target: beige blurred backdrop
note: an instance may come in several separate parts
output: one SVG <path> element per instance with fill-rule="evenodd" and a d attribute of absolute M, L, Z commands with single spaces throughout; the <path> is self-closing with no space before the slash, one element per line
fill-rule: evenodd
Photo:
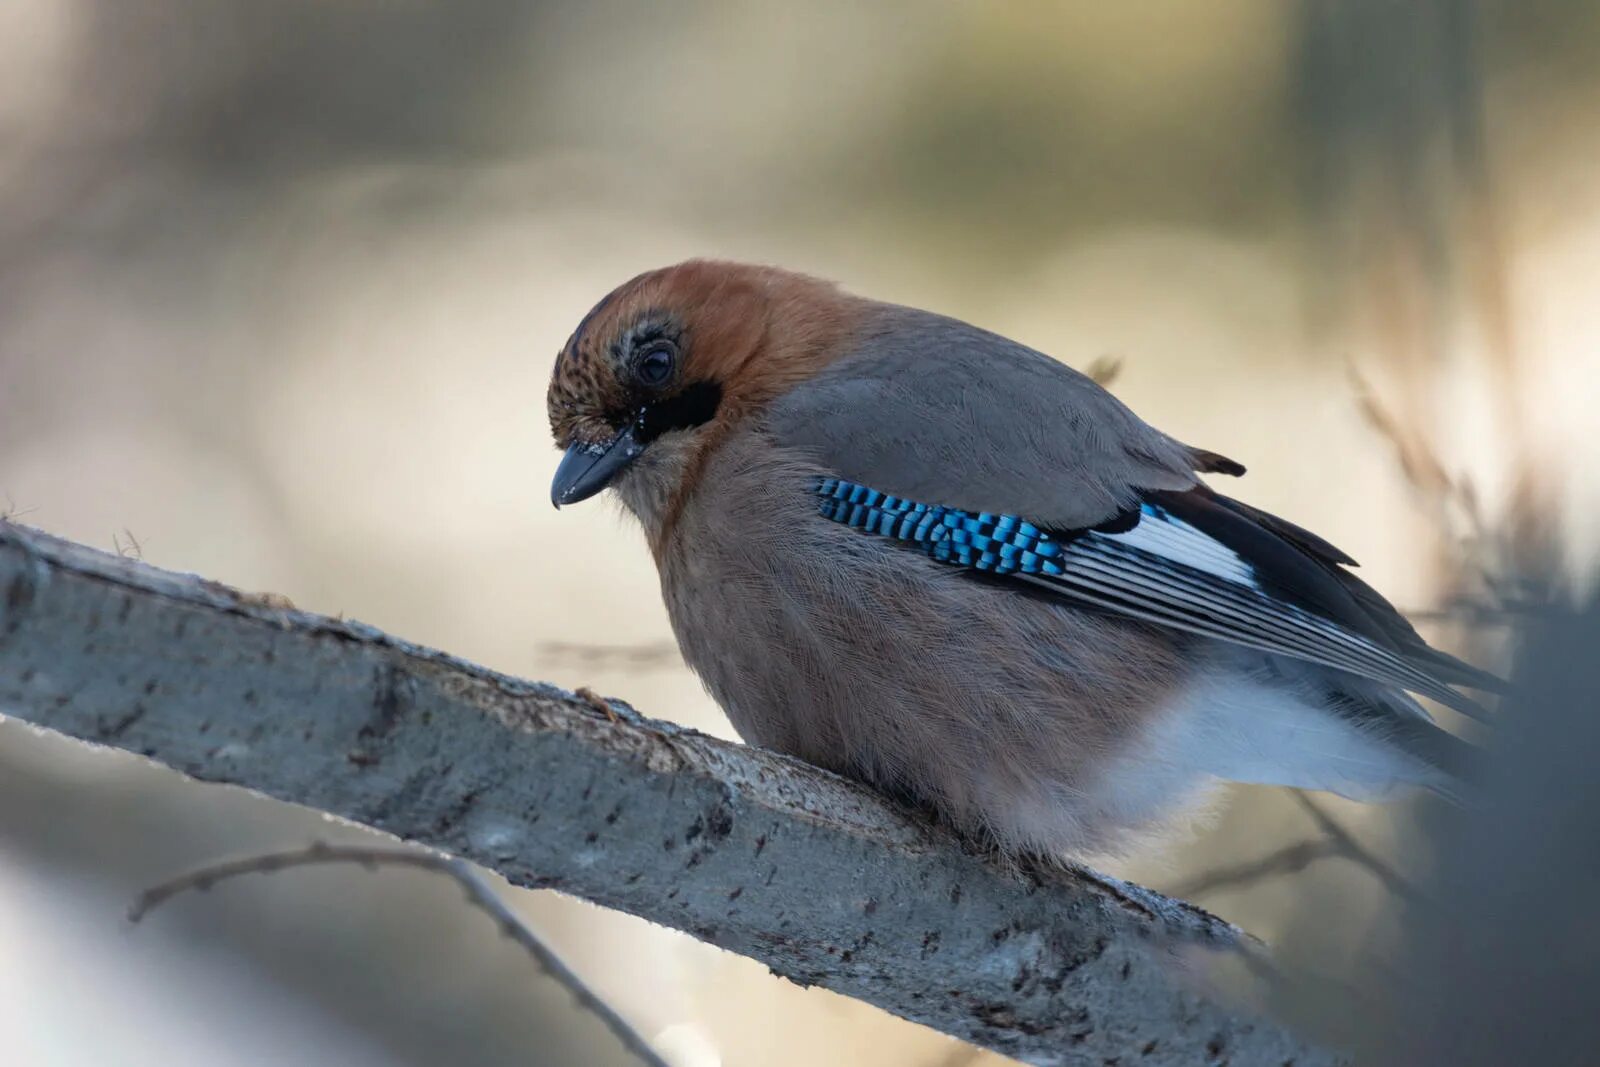
<path fill-rule="evenodd" d="M 1600 500 L 1594 405 L 1600 394 L 1600 6 L 1543 0 L 1070 3 L 513 3 L 490 0 L 0 0 L 0 510 L 55 533 L 365 621 L 506 671 L 618 695 L 652 714 L 727 736 L 728 724 L 677 659 L 642 539 L 613 505 L 551 510 L 543 388 L 554 354 L 590 304 L 635 272 L 697 254 L 753 259 L 821 273 L 864 293 L 941 310 L 1028 342 L 1075 366 L 1121 359 L 1114 390 L 1151 422 L 1252 468 L 1230 491 L 1317 530 L 1364 562 L 1367 579 L 1407 609 L 1483 592 L 1474 569 L 1549 552 L 1560 580 L 1592 564 Z M 621 1051 L 453 891 L 422 874 L 313 871 L 262 877 L 177 902 L 134 931 L 120 917 L 140 887 L 216 856 L 354 833 L 306 813 L 52 739 L 0 723 L 0 1061 L 30 1065 L 625 1063 Z M 677 1064 L 958 1064 L 998 1059 L 660 928 L 549 894 L 515 893 L 512 902 Z M 1198 899 L 1336 980 L 1384 949 L 1390 902 L 1369 869 L 1336 858 L 1203 891 Z M 1316 833 L 1299 806 L 1272 790 L 1237 789 L 1208 828 L 1125 871 L 1176 889 Z M 1375 812 L 1326 801 L 1324 807 L 1398 868 L 1426 863 L 1426 807 Z M 1496 634 L 1452 623 L 1429 636 L 1495 664 Z"/>

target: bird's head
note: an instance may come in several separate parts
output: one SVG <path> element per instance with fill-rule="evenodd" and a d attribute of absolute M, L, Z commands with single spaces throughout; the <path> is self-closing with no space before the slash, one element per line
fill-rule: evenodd
<path fill-rule="evenodd" d="M 551 487 L 555 506 L 581 501 L 611 486 L 648 526 L 680 496 L 706 454 L 738 421 L 839 355 L 862 304 L 823 281 L 770 268 L 695 260 L 640 275 L 610 293 L 585 316 L 557 358 L 548 393 L 548 410 L 556 445 L 566 450 Z"/>

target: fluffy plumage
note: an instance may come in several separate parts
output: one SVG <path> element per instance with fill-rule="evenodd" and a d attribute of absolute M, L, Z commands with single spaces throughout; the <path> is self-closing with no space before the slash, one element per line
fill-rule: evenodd
<path fill-rule="evenodd" d="M 953 319 L 849 296 L 818 280 L 768 268 L 697 261 L 639 276 L 608 296 L 584 319 L 558 359 L 549 396 L 553 434 L 567 452 L 552 496 L 559 505 L 613 487 L 645 527 L 680 648 L 744 738 L 872 783 L 1011 848 L 1060 854 L 1111 850 L 1223 778 L 1385 798 L 1412 784 L 1448 791 L 1470 750 L 1433 724 L 1407 691 L 1476 713 L 1457 685 L 1493 688 L 1496 679 L 1430 648 L 1383 598 L 1344 569 L 1352 560 L 1307 531 L 1210 490 L 1196 473 L 1243 474 L 1238 463 L 1163 435 L 1086 377 L 1031 349 Z"/>

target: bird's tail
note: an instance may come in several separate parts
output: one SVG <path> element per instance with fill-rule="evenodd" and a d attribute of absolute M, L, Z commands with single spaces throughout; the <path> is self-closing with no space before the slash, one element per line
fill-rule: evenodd
<path fill-rule="evenodd" d="M 1365 732 L 1376 734 L 1426 768 L 1417 783 L 1456 803 L 1464 803 L 1481 777 L 1485 751 L 1480 746 L 1441 727 L 1409 695 L 1392 690 L 1376 692 L 1363 686 L 1357 692 L 1343 685 L 1330 687 L 1328 694 L 1329 705 L 1355 721 Z"/>

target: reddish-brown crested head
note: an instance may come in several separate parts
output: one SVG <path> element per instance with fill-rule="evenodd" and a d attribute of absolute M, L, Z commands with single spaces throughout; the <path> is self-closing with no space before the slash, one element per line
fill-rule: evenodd
<path fill-rule="evenodd" d="M 749 410 L 820 369 L 839 354 L 840 345 L 858 316 L 861 301 L 843 294 L 832 283 L 774 268 L 722 261 L 692 260 L 639 275 L 609 293 L 583 318 L 557 358 L 547 398 L 552 431 L 558 444 L 602 443 L 637 418 L 641 410 L 696 391 L 716 390 L 715 417 L 724 421 Z"/>
<path fill-rule="evenodd" d="M 708 453 L 736 422 L 842 355 L 867 305 L 821 280 L 772 268 L 726 262 L 694 260 L 639 275 L 610 293 L 584 317 L 556 360 L 546 402 L 556 443 L 567 450 L 551 494 L 556 505 L 578 501 L 614 484 L 648 525 L 672 510 Z"/>

